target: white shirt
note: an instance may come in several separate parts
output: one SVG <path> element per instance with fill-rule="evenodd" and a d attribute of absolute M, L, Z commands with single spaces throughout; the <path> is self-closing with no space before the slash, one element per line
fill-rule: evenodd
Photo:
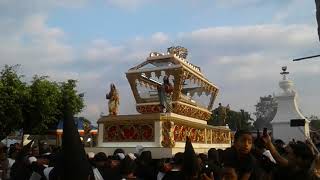
<path fill-rule="evenodd" d="M 95 179 L 96 180 L 104 180 L 101 174 L 97 168 L 93 168 L 93 172 Z"/>
<path fill-rule="evenodd" d="M 159 171 L 157 175 L 157 180 L 162 180 L 162 179 L 165 175 L 165 173 Z"/>
<path fill-rule="evenodd" d="M 263 153 L 263 155 L 264 155 L 270 159 L 270 161 L 271 161 L 276 164 L 276 162 L 271 153 L 269 150 L 265 150 Z"/>

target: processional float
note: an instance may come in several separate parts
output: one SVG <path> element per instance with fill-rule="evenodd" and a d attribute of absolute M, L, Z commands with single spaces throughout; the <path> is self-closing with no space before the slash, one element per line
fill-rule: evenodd
<path fill-rule="evenodd" d="M 223 149 L 230 146 L 231 142 L 231 134 L 230 129 L 224 126 L 216 126 L 206 125 L 211 116 L 211 111 L 215 99 L 219 91 L 218 87 L 209 81 L 202 73 L 200 67 L 194 65 L 187 61 L 187 49 L 178 46 L 169 48 L 166 54 L 155 52 L 150 53 L 144 62 L 128 70 L 126 75 L 136 102 L 136 110 L 141 114 L 125 115 L 111 115 L 103 116 L 98 120 L 99 130 L 97 151 L 104 151 L 110 154 L 117 148 L 121 148 L 128 152 L 134 152 L 137 145 L 141 145 L 146 149 L 152 151 L 154 158 L 170 157 L 175 153 L 184 151 L 186 136 L 191 138 L 195 151 L 200 153 L 205 152 L 211 148 L 219 148 Z"/>

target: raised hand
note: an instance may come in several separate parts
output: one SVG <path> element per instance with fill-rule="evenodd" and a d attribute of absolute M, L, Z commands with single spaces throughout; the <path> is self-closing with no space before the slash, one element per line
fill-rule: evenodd
<path fill-rule="evenodd" d="M 261 138 L 266 145 L 267 147 L 271 145 L 272 143 L 270 135 L 267 133 L 265 134 L 261 137 Z"/>

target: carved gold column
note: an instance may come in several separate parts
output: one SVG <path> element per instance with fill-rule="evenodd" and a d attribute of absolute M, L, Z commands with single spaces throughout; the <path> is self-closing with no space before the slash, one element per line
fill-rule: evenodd
<path fill-rule="evenodd" d="M 162 141 L 161 143 L 163 147 L 171 148 L 175 146 L 174 133 L 174 122 L 170 121 L 163 121 L 162 124 Z"/>
<path fill-rule="evenodd" d="M 182 88 L 182 84 L 184 80 L 183 73 L 183 69 L 181 68 L 179 69 L 175 69 L 173 73 L 175 79 L 173 80 L 175 81 L 174 84 L 174 92 L 177 92 L 175 93 L 174 93 L 172 98 L 174 102 L 175 101 L 176 101 L 180 99 L 181 90 Z"/>
<path fill-rule="evenodd" d="M 206 143 L 208 144 L 212 144 L 212 129 L 206 129 Z"/>

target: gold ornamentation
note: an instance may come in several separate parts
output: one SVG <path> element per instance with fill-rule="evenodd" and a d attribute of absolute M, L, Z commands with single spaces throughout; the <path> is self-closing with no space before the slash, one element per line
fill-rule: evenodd
<path fill-rule="evenodd" d="M 213 104 L 218 92 L 218 88 L 214 84 L 207 80 L 200 70 L 200 68 L 183 59 L 187 56 L 188 52 L 186 48 L 179 46 L 168 48 L 168 55 L 161 56 L 159 53 L 151 53 L 153 56 L 140 64 L 128 70 L 126 76 L 128 80 L 133 94 L 137 104 L 137 111 L 141 113 L 159 113 L 160 111 L 158 105 L 150 105 L 159 103 L 159 98 L 156 98 L 155 92 L 157 86 L 162 84 L 162 80 L 159 79 L 163 74 L 172 77 L 169 79 L 173 80 L 173 87 L 172 101 L 175 102 L 172 112 L 190 117 L 204 120 L 208 120 L 211 116 L 211 111 Z M 186 79 L 198 85 L 202 92 L 197 93 L 204 93 L 210 99 L 208 105 L 205 107 L 200 105 L 201 103 L 185 98 L 184 90 L 185 83 Z M 143 86 L 148 87 L 146 92 L 141 93 L 141 90 L 137 90 L 143 82 Z M 153 73 L 157 78 L 151 77 Z M 149 105 L 141 105 L 144 103 L 148 103 Z M 189 105 L 184 105 L 185 103 Z"/>
<path fill-rule="evenodd" d="M 218 129 L 213 129 L 212 139 L 212 143 L 216 144 L 217 143 L 227 144 L 231 143 L 231 140 L 230 131 L 226 130 Z"/>
<path fill-rule="evenodd" d="M 108 105 L 109 115 L 117 115 L 118 113 L 118 112 L 120 101 L 119 95 L 117 90 L 114 84 L 112 83 L 111 82 L 110 88 L 110 92 L 106 94 L 106 99 L 109 99 Z"/>
<path fill-rule="evenodd" d="M 211 113 L 197 108 L 194 108 L 191 106 L 186 105 L 179 103 L 174 102 L 173 105 L 173 111 L 171 112 L 178 114 L 190 117 L 199 119 L 206 120 L 210 119 L 211 115 Z M 159 105 L 157 104 L 152 104 L 150 105 L 137 105 L 136 108 L 137 111 L 142 114 L 151 113 L 160 113 L 161 111 L 161 109 Z"/>
<path fill-rule="evenodd" d="M 173 131 L 174 136 L 174 140 L 177 142 L 185 142 L 186 140 L 186 136 L 189 136 L 192 142 L 200 143 L 204 143 L 205 141 L 205 129 L 197 128 L 182 124 L 178 124 L 176 123 L 174 127 L 174 133 Z"/>
<path fill-rule="evenodd" d="M 186 58 L 188 54 L 188 50 L 185 48 L 181 46 L 171 46 L 173 47 L 169 47 L 167 50 L 167 51 L 169 54 L 173 54 L 181 58 L 186 59 Z"/>
<path fill-rule="evenodd" d="M 104 130 L 104 134 L 103 141 L 106 142 L 153 142 L 154 140 L 154 123 L 144 123 L 118 124 L 111 124 L 105 123 Z"/>
<path fill-rule="evenodd" d="M 208 144 L 211 144 L 212 142 L 212 130 L 210 129 L 206 129 L 206 139 Z"/>
<path fill-rule="evenodd" d="M 164 121 L 166 122 L 162 122 L 162 141 L 161 143 L 163 147 L 171 148 L 175 146 L 174 134 L 173 130 L 174 132 L 174 123 L 171 121 Z"/>

